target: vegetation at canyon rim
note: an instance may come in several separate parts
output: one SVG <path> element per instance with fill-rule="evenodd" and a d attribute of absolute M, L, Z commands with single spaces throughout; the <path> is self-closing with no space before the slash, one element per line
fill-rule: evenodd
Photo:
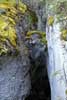
<path fill-rule="evenodd" d="M 61 35 L 60 36 L 61 40 L 67 41 L 67 1 L 65 0 L 56 0 L 58 1 L 54 0 L 55 1 L 49 0 L 47 4 L 49 6 L 47 10 L 50 15 L 49 17 L 48 15 L 48 20 L 47 21 L 48 25 L 52 26 L 54 23 L 54 22 L 56 18 L 56 23 L 60 23 L 61 27 L 60 25 L 60 31 Z"/>
<path fill-rule="evenodd" d="M 12 48 L 10 47 L 15 48 L 17 48 L 17 39 L 16 28 L 15 27 L 17 23 L 21 20 L 21 16 L 22 16 L 26 13 L 28 12 L 28 19 L 30 23 L 31 24 L 37 22 L 38 19 L 37 18 L 35 14 L 35 12 L 34 12 L 31 10 L 30 10 L 28 6 L 23 3 L 19 0 L 18 6 L 16 3 L 16 0 L 13 0 L 13 2 L 10 0 L 0 0 L 0 56 L 3 52 L 5 54 Z M 44 40 L 44 36 L 46 36 L 45 33 L 43 32 L 32 31 L 34 32 L 27 32 L 30 33 L 37 33 L 35 34 L 40 33 L 38 34 L 42 35 L 41 37 L 41 41 L 44 43 L 46 43 L 46 37 L 45 38 Z M 42 32 L 43 33 L 45 34 L 43 35 Z"/>

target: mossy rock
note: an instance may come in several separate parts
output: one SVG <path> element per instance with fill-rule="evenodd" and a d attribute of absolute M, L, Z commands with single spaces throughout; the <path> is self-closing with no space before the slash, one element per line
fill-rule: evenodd
<path fill-rule="evenodd" d="M 65 29 L 61 31 L 61 39 L 65 41 L 67 41 L 67 29 Z"/>
<path fill-rule="evenodd" d="M 18 38 L 16 32 L 16 28 L 15 28 L 17 23 L 19 23 L 21 18 L 20 15 L 18 18 L 18 14 L 26 16 L 25 15 L 25 14 L 29 15 L 29 19 L 32 20 L 27 22 L 30 22 L 32 24 L 36 23 L 38 20 L 35 12 L 33 11 L 26 5 L 19 0 L 18 5 L 17 7 L 16 2 L 15 0 L 12 2 L 10 1 L 12 0 L 8 0 L 8 3 L 7 0 L 1 0 L 0 3 L 0 12 L 1 10 L 0 15 L 0 43 L 2 43 L 2 47 L 0 51 L 0 53 L 1 55 L 4 51 L 5 55 L 9 49 L 8 45 L 12 48 L 16 49 L 17 45 L 17 40 Z M 5 49 L 4 47 L 5 44 Z M 7 44 L 7 49 L 6 47 Z"/>
<path fill-rule="evenodd" d="M 65 93 L 67 96 L 67 90 L 66 88 Z"/>
<path fill-rule="evenodd" d="M 17 45 L 17 36 L 15 27 L 17 23 L 16 22 L 17 19 L 19 23 L 20 18 L 19 20 L 18 18 L 18 12 L 20 12 L 22 14 L 26 13 L 27 7 L 26 5 L 20 2 L 20 0 L 19 0 L 19 4 L 17 8 L 16 7 L 16 0 L 13 0 L 13 2 L 10 0 L 6 1 L 8 0 L 1 0 L 0 3 L 0 12 L 1 10 L 0 15 L 0 45 L 1 43 L 0 48 L 0 55 L 5 54 L 6 54 L 9 49 L 10 51 L 9 46 L 12 48 L 16 49 Z M 15 15 L 17 17 L 15 21 Z"/>
<path fill-rule="evenodd" d="M 31 37 L 31 35 L 36 34 L 37 34 L 41 37 L 39 38 L 41 43 L 46 44 L 47 44 L 46 35 L 46 33 L 41 31 L 33 30 L 35 31 L 28 31 L 27 34 L 26 38 L 30 39 Z"/>
<path fill-rule="evenodd" d="M 49 17 L 47 22 L 49 26 L 52 26 L 54 22 L 54 18 L 55 17 L 51 16 Z"/>

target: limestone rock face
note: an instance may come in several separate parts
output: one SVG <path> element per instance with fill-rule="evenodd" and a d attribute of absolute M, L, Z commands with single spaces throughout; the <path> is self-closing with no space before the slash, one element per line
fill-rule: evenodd
<path fill-rule="evenodd" d="M 26 16 L 23 16 L 23 18 L 19 24 L 18 24 L 16 28 L 17 30 L 18 42 L 19 46 L 18 44 L 19 53 L 16 55 L 12 54 L 8 55 L 4 55 L 0 57 L 0 100 L 25 100 L 26 97 L 30 92 L 31 85 L 29 71 L 30 69 L 30 64 L 28 56 L 28 50 L 27 51 L 25 44 L 24 46 L 25 42 L 25 37 L 26 33 L 28 30 L 28 29 L 36 29 L 41 31 L 45 31 L 45 24 L 46 22 L 45 17 L 46 13 L 45 15 L 45 10 L 46 10 L 44 5 L 42 1 L 43 0 L 22 0 L 23 2 L 23 3 L 27 4 L 30 8 L 31 9 L 35 12 L 38 18 L 38 21 L 35 27 L 35 25 L 32 26 L 31 24 L 31 28 L 30 27 Z M 29 48 L 30 49 L 33 51 L 30 53 L 31 59 L 32 57 L 31 61 L 35 61 L 34 66 L 33 65 L 31 66 L 32 68 L 33 66 L 35 71 L 35 73 L 33 73 L 32 74 L 33 70 L 33 67 L 32 70 L 32 71 L 31 70 L 32 76 L 32 80 L 35 82 L 32 82 L 32 84 L 33 88 L 37 88 L 33 90 L 33 92 L 37 91 L 36 92 L 35 96 L 39 96 L 38 97 L 38 100 L 39 100 L 40 96 L 41 93 L 41 97 L 44 97 L 44 92 L 41 91 L 46 91 L 48 87 L 47 85 L 47 88 L 44 86 L 46 81 L 46 85 L 48 82 L 47 78 L 46 80 L 47 75 L 46 68 L 45 69 L 46 63 L 45 64 L 46 60 L 46 55 L 44 53 L 45 49 L 46 48 L 39 43 L 36 43 L 34 47 L 33 46 Z M 44 99 L 46 100 L 48 96 L 48 95 Z M 33 96 L 32 95 L 32 99 L 30 100 L 33 100 Z M 38 85 L 40 84 L 40 89 Z M 35 66 L 36 67 L 38 67 L 36 70 Z M 39 80 L 39 84 L 37 84 L 38 82 Z M 41 89 L 44 88 L 44 90 Z M 48 93 L 49 92 L 45 93 L 48 94 Z M 36 80 L 35 78 L 36 76 Z M 42 81 L 42 85 L 41 83 Z M 35 100 L 35 99 L 34 97 L 34 100 Z M 36 100 L 37 100 L 37 97 L 36 99 Z M 42 100 L 42 98 L 40 99 Z M 37 94 L 38 92 L 38 95 Z"/>
<path fill-rule="evenodd" d="M 22 34 L 22 32 L 18 24 L 19 23 L 21 22 L 18 19 L 18 23 L 17 21 L 16 26 L 12 26 L 14 30 L 15 28 L 16 30 L 16 34 L 17 38 L 16 39 L 17 45 L 15 47 L 11 46 L 9 39 L 7 40 L 6 38 L 7 43 L 0 40 L 0 46 L 1 46 L 1 42 L 4 46 L 4 47 L 8 47 L 9 49 L 9 51 L 5 53 L 3 53 L 5 52 L 1 53 L 0 58 L 0 100 L 25 100 L 25 98 L 30 92 L 31 85 L 30 82 L 29 69 L 30 71 L 30 64 L 28 56 L 28 50 L 24 44 L 22 37 L 23 37 Z M 9 31 L 9 25 L 7 25 L 7 29 L 9 32 L 8 32 L 0 33 L 0 34 L 1 40 L 3 36 L 1 36 L 1 34 L 4 35 L 6 33 L 8 34 L 7 37 L 8 39 L 8 37 L 12 37 L 12 36 L 14 37 L 16 36 L 12 34 L 15 32 L 11 30 Z M 2 29 L 2 32 L 5 28 L 4 27 L 3 29 L 1 25 L 0 27 L 0 29 L 1 27 L 0 32 L 1 30 Z M 12 38 L 13 39 L 10 38 L 11 41 L 14 42 L 14 39 Z M 3 21 L 3 27 L 4 25 L 4 19 Z M 1 15 L 0 16 L 0 17 L 4 15 L 3 14 Z M 11 36 L 9 36 L 9 33 L 10 33 Z M 20 25 L 21 27 L 22 29 L 22 25 Z M 5 22 L 8 23 L 8 22 L 9 21 Z M 0 52 L 1 50 L 1 49 L 0 47 Z M 5 17 L 7 16 L 6 14 Z M 8 42 L 8 46 L 7 44 Z"/>
<path fill-rule="evenodd" d="M 55 1 L 57 0 L 52 1 L 54 0 L 49 1 L 51 2 L 47 1 L 48 2 L 47 5 L 47 14 L 48 12 L 47 16 L 48 14 L 47 19 L 47 21 L 51 23 L 50 24 L 50 26 L 48 22 L 47 24 L 47 26 L 46 30 L 47 34 L 48 46 L 49 60 L 48 71 L 50 83 L 51 89 L 51 100 L 66 100 L 67 98 L 67 92 L 66 94 L 67 88 L 67 66 L 66 68 L 67 62 L 67 52 L 66 48 L 67 46 L 66 35 L 67 33 L 65 32 L 67 29 L 67 22 L 66 18 L 64 21 L 64 19 L 66 16 L 67 8 L 66 10 L 67 5 L 67 1 L 66 0 L 62 0 L 62 3 L 61 0 Z M 63 5 L 64 7 L 64 9 L 62 10 L 58 10 L 58 8 L 61 9 Z M 65 35 L 65 39 L 64 37 L 63 35 Z M 54 17 L 54 22 L 53 20 Z M 62 36 L 63 38 L 60 37 Z M 59 19 L 58 17 L 59 15 Z M 63 16 L 60 16 L 61 15 Z M 49 20 L 50 18 L 50 21 Z M 61 19 L 63 20 L 60 20 Z"/>
<path fill-rule="evenodd" d="M 1 57 L 0 58 L 0 100 L 24 100 L 25 97 L 27 97 L 25 96 L 29 94 L 30 90 L 30 83 L 29 68 L 30 68 L 28 56 L 25 54 L 24 50 L 22 50 L 22 55 L 20 54 L 16 55 L 18 56 L 10 55 L 6 55 L 5 57 L 5 55 Z M 25 48 L 24 46 L 23 49 Z"/>

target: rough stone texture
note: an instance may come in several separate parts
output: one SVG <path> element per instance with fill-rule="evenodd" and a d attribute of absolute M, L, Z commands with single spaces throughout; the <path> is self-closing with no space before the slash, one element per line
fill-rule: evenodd
<path fill-rule="evenodd" d="M 50 100 L 50 90 L 48 78 L 47 73 L 46 61 L 47 63 L 46 59 L 47 61 L 47 50 L 46 45 L 45 45 L 40 42 L 39 41 L 38 35 L 35 34 L 31 36 L 32 40 L 31 41 L 29 40 L 27 44 L 27 45 L 29 49 L 29 54 L 31 66 L 31 82 L 32 86 L 31 93 L 26 99 L 27 100 Z"/>
<path fill-rule="evenodd" d="M 38 41 L 38 36 L 36 35 L 32 35 L 31 39 L 32 37 L 32 40 L 30 41 L 26 41 L 26 43 L 29 49 L 29 53 L 31 65 L 31 77 L 32 85 L 31 94 L 25 99 L 28 100 L 50 100 L 50 90 L 48 78 L 47 74 L 46 63 L 47 53 L 46 46 L 42 44 Z M 41 2 L 39 1 L 41 0 L 22 0 L 23 2 L 29 6 L 30 6 L 31 9 L 36 12 L 38 19 L 37 27 L 36 29 L 41 31 L 45 31 L 46 29 L 45 24 L 46 26 L 46 16 L 45 12 L 46 14 L 45 4 L 45 0 L 44 1 L 44 2 Z"/>
<path fill-rule="evenodd" d="M 49 83 L 47 78 L 47 74 L 45 66 L 46 66 L 46 61 L 45 46 L 41 44 L 38 42 L 37 41 L 33 47 L 33 44 L 29 44 L 29 45 L 25 42 L 25 38 L 24 37 L 29 28 L 28 21 L 27 22 L 27 17 L 24 16 L 24 17 L 21 22 L 17 26 L 17 32 L 19 48 L 19 54 L 17 55 L 8 55 L 0 57 L 0 100 L 25 100 L 25 98 L 30 92 L 31 85 L 29 72 L 30 68 L 30 63 L 31 61 L 31 69 L 30 73 L 31 71 L 32 88 L 31 90 L 32 92 L 27 100 L 49 100 Z M 39 0 L 35 1 L 37 0 L 23 0 L 23 2 L 30 6 L 33 10 L 34 11 L 36 12 L 38 19 L 38 21 L 36 29 L 38 30 L 45 31 L 45 22 L 46 24 L 45 17 L 45 6 L 40 3 Z M 29 49 L 29 55 L 31 59 L 30 60 L 29 62 L 28 54 L 28 50 L 26 48 L 27 45 Z M 37 38 L 32 41 L 33 42 L 34 40 L 35 42 Z M 21 36 L 21 33 L 25 33 L 23 34 Z M 31 49 L 32 52 L 30 52 Z M 23 40 L 24 42 L 21 41 Z M 19 25 L 19 29 L 18 27 Z M 33 72 L 34 70 L 34 74 Z"/>
<path fill-rule="evenodd" d="M 0 100 L 24 100 L 24 99 L 28 94 L 30 91 L 30 81 L 29 70 L 30 66 L 29 61 L 27 53 L 26 55 L 23 49 L 25 49 L 24 45 L 23 47 L 22 51 L 22 55 L 20 54 L 16 56 L 15 54 L 15 56 L 13 55 L 8 56 L 8 55 L 0 57 Z"/>
<path fill-rule="evenodd" d="M 30 8 L 34 11 L 36 12 L 38 19 L 38 25 L 37 29 L 41 31 L 45 31 L 46 25 L 46 8 L 45 3 L 46 5 L 45 0 L 40 0 L 42 1 L 38 0 L 37 1 L 35 0 L 22 0 L 22 2 L 23 2 L 29 6 L 30 6 Z M 32 8 L 33 8 L 34 9 L 32 9 Z"/>

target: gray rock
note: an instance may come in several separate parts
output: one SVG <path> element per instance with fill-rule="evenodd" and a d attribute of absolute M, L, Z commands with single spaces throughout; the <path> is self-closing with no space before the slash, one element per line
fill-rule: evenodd
<path fill-rule="evenodd" d="M 45 4 L 46 4 L 45 0 L 22 0 L 22 2 L 29 6 L 32 10 L 33 8 L 33 11 L 35 11 L 38 18 L 37 29 L 41 31 L 45 31 L 46 29 L 46 8 Z"/>
<path fill-rule="evenodd" d="M 30 92 L 31 85 L 30 83 L 29 68 L 30 68 L 29 59 L 25 52 L 24 53 L 23 47 L 22 52 L 21 54 L 20 53 L 16 56 L 12 55 L 4 55 L 1 57 L 0 58 L 0 100 L 25 100 L 25 98 Z M 20 55 L 22 54 L 24 55 Z"/>

